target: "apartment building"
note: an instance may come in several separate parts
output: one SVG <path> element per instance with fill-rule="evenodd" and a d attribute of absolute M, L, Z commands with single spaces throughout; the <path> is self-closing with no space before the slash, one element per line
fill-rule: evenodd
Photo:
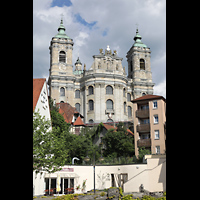
<path fill-rule="evenodd" d="M 145 95 L 143 96 L 132 100 L 133 106 L 134 128 L 135 150 L 135 155 L 138 156 L 139 154 L 139 148 L 141 147 L 145 147 L 145 148 L 150 150 L 152 155 L 153 154 L 165 154 L 166 148 L 166 100 L 163 96 L 153 95 Z"/>

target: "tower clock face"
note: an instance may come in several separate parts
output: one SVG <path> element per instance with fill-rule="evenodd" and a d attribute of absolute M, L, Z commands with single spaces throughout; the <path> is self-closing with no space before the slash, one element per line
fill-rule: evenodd
<path fill-rule="evenodd" d="M 64 70 L 66 70 L 66 68 L 65 64 L 60 63 L 62 64 L 59 65 L 59 69 Z"/>

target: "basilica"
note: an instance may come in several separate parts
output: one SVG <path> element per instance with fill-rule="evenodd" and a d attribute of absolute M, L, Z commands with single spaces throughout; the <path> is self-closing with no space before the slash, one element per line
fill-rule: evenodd
<path fill-rule="evenodd" d="M 133 121 L 133 104 L 130 100 L 149 94 L 153 94 L 153 86 L 150 60 L 151 54 L 150 48 L 145 45 L 141 40 L 142 38 L 137 28 L 133 44 L 131 44 L 126 56 L 128 64 L 128 76 L 126 73 L 122 65 L 122 59 L 116 50 L 111 50 L 109 46 L 104 49 L 99 49 L 99 55 L 93 55 L 94 61 L 90 68 L 86 71 L 86 64 L 83 65 L 79 56 L 73 66 L 72 61 L 74 40 L 66 34 L 62 19 L 58 31 L 58 32 L 51 40 L 49 49 L 50 51 L 50 64 L 48 84 L 49 86 L 49 96 L 57 103 L 67 103 L 76 108 L 79 113 L 84 116 L 83 122 L 87 124 L 125 121 L 123 122 Z"/>

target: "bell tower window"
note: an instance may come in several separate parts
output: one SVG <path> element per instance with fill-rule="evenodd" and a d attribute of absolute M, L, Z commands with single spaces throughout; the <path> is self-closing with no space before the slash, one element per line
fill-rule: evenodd
<path fill-rule="evenodd" d="M 140 59 L 140 70 L 145 70 L 145 63 L 144 59 Z"/>
<path fill-rule="evenodd" d="M 59 62 L 61 63 L 65 63 L 66 61 L 66 53 L 64 51 L 60 51 L 59 54 Z"/>

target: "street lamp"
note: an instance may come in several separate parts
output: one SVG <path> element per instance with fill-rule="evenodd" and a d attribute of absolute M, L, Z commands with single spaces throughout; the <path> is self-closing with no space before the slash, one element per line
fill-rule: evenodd
<path fill-rule="evenodd" d="M 94 171 L 94 195 L 96 193 L 95 186 L 95 160 L 96 148 L 94 152 L 93 151 L 94 161 L 93 167 Z M 90 159 L 88 156 L 88 154 L 84 159 L 84 161 L 88 162 Z M 100 162 L 104 160 L 103 156 L 102 158 L 102 153 L 101 156 L 99 159 Z"/>

